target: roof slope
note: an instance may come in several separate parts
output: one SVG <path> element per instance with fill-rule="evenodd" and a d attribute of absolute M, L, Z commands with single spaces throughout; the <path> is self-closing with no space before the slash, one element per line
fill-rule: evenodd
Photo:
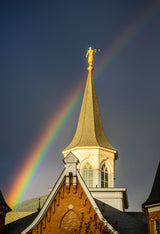
<path fill-rule="evenodd" d="M 156 174 L 152 188 L 151 192 L 147 200 L 142 205 L 142 207 L 146 207 L 144 206 L 157 203 L 160 203 L 160 161 L 159 164 Z"/>
<path fill-rule="evenodd" d="M 87 187 L 80 174 L 76 168 L 77 160 L 73 160 L 74 155 L 71 153 L 66 156 L 65 161 L 66 166 L 60 177 L 51 192 L 41 210 L 35 219 L 26 229 L 22 231 L 23 234 L 28 233 L 36 228 L 43 223 L 43 220 L 45 220 L 45 227 L 49 230 L 54 227 L 58 234 L 63 232 L 56 230 L 63 227 L 63 220 L 65 220 L 67 226 L 71 219 L 73 221 L 72 226 L 77 218 L 72 219 L 68 218 L 65 219 L 69 213 L 73 215 L 72 213 L 79 214 L 78 219 L 76 226 L 77 231 L 79 228 L 83 229 L 88 228 L 84 225 L 89 221 L 87 220 L 93 220 L 88 222 L 91 224 L 92 223 L 94 229 L 97 227 L 94 225 L 96 222 L 94 217 L 96 217 L 107 231 L 106 233 L 113 233 L 117 234 L 118 233 L 103 216 Z M 49 217 L 49 224 L 47 224 L 46 217 Z M 89 229 L 92 226 L 88 226 Z M 80 204 L 80 209 L 78 208 Z M 82 216 L 80 220 L 81 214 Z"/>
<path fill-rule="evenodd" d="M 5 226 L 6 225 L 10 223 L 15 222 L 15 221 L 30 215 L 36 212 L 17 212 L 13 211 L 6 214 L 5 222 Z"/>
<path fill-rule="evenodd" d="M 106 218 L 111 225 L 120 233 L 126 234 L 130 233 L 130 234 L 134 233 L 139 234 L 146 234 L 147 232 L 147 218 L 145 213 L 143 212 L 123 212 L 108 205 L 96 199 L 94 199 L 104 218 Z M 38 214 L 38 212 L 31 214 L 6 225 L 4 234 L 16 234 L 14 233 L 20 234 L 22 230 L 23 230 L 35 219 Z"/>
<path fill-rule="evenodd" d="M 5 201 L 5 200 L 2 194 L 1 189 L 0 191 L 0 213 L 3 212 L 7 213 L 7 212 L 11 211 L 11 209 L 7 204 Z"/>
<path fill-rule="evenodd" d="M 89 71 L 87 80 L 83 99 L 81 109 L 77 126 L 77 129 L 74 137 L 70 144 L 66 147 L 64 151 L 75 147 L 82 146 L 99 146 L 107 148 L 116 151 L 113 146 L 109 143 L 105 136 L 103 129 L 97 98 L 92 71 Z"/>
<path fill-rule="evenodd" d="M 5 228 L 5 230 L 3 234 L 20 234 L 22 230 L 24 230 L 36 217 L 38 213 L 39 212 L 34 212 L 36 213 L 33 213 L 29 215 L 19 219 L 6 225 Z"/>
<path fill-rule="evenodd" d="M 123 212 L 100 201 L 96 199 L 95 200 L 102 214 L 108 221 L 119 233 L 128 234 L 144 234 L 148 233 L 147 230 L 147 218 L 145 213 L 143 212 Z"/>

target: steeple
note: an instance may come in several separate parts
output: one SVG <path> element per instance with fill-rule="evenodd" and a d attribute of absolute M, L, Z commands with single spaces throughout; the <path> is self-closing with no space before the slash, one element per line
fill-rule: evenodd
<path fill-rule="evenodd" d="M 98 51 L 90 47 L 87 52 L 86 57 L 88 56 L 88 61 L 89 65 L 88 70 L 88 75 L 85 88 L 81 109 L 78 122 L 76 131 L 74 136 L 71 142 L 62 152 L 65 160 L 70 152 L 75 155 L 79 162 L 77 168 L 83 178 L 91 193 L 93 197 L 118 209 L 124 211 L 128 206 L 126 188 L 115 188 L 115 161 L 118 157 L 117 151 L 108 141 L 104 133 L 100 114 L 96 92 L 94 83 L 93 72 L 93 54 Z"/>
<path fill-rule="evenodd" d="M 88 187 L 114 187 L 114 167 L 115 161 L 118 157 L 116 149 L 109 143 L 104 133 L 100 114 L 96 92 L 94 83 L 93 74 L 93 54 L 97 52 L 97 50 L 90 47 L 87 52 L 86 57 L 88 56 L 88 65 L 89 63 L 88 71 L 88 75 L 85 90 L 78 122 L 76 131 L 74 136 L 70 144 L 62 152 L 65 158 L 68 153 L 72 152 L 79 160 L 78 168 Z"/>
<path fill-rule="evenodd" d="M 98 103 L 95 87 L 94 82 L 93 73 L 93 69 L 91 70 L 88 69 L 88 75 L 85 90 L 83 99 L 80 113 L 76 132 L 74 137 L 70 144 L 68 145 L 64 151 L 73 150 L 71 149 L 75 147 L 92 146 L 98 146 L 106 148 L 112 150 L 116 151 L 113 146 L 109 143 L 105 136 L 103 129 L 100 113 Z"/>

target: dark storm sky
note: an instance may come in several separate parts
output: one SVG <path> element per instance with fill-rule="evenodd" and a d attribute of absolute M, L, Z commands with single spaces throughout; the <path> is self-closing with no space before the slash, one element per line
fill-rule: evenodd
<path fill-rule="evenodd" d="M 150 192 L 160 157 L 159 151 L 160 137 L 160 1 L 156 1 L 138 0 L 131 1 L 127 0 L 78 1 L 28 0 L 14 0 L 10 1 L 0 0 L 0 103 L 1 107 L 0 124 L 0 188 L 5 196 L 7 191 L 21 167 L 22 163 L 26 160 L 26 156 L 44 130 L 46 125 L 59 106 L 70 94 L 80 81 L 84 82 L 87 75 L 87 62 L 85 56 L 88 47 L 100 48 L 101 52 L 95 57 L 95 73 L 96 71 L 96 63 L 100 64 L 103 57 L 107 56 L 107 52 L 120 37 L 126 29 L 131 27 L 149 8 L 154 8 L 152 16 L 147 16 L 143 25 L 124 47 L 108 68 L 101 75 L 95 83 L 97 92 L 104 130 L 108 140 L 119 151 L 119 158 L 116 162 L 116 187 L 127 187 L 129 202 L 131 210 L 141 210 L 141 203 L 145 201 Z M 48 193 L 48 186 L 53 186 L 60 174 L 63 167 L 61 151 L 69 144 L 75 132 L 80 106 L 76 109 L 53 150 L 52 155 L 47 159 L 39 172 L 35 183 L 26 195 L 25 199 Z"/>

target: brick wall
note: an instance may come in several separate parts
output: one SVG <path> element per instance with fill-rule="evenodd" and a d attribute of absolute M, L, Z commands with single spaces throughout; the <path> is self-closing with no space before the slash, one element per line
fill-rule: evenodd
<path fill-rule="evenodd" d="M 52 202 L 49 208 L 46 212 L 43 218 L 37 226 L 32 230 L 32 234 L 36 234 L 45 233 L 45 234 L 54 233 L 60 234 L 61 233 L 65 234 L 74 233 L 89 233 L 86 231 L 97 233 L 95 234 L 102 233 L 109 233 L 97 216 L 95 211 L 85 193 L 79 183 L 77 183 L 77 186 L 73 186 L 72 181 L 72 177 L 70 177 L 70 182 L 71 180 L 70 186 L 66 186 L 65 181 L 62 185 L 56 196 Z"/>
<path fill-rule="evenodd" d="M 155 223 L 154 221 L 157 220 L 159 220 L 159 224 L 160 222 L 160 211 L 155 211 L 157 212 L 153 212 L 149 213 L 149 233 L 151 234 L 155 234 L 156 233 L 154 229 Z"/>

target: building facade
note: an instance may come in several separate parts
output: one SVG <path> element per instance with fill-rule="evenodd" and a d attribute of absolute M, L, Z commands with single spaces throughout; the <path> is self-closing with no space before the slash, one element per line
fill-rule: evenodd
<path fill-rule="evenodd" d="M 82 178 L 77 169 L 78 160 L 71 152 L 64 158 L 65 168 L 52 191 L 46 201 L 44 205 L 34 221 L 21 233 L 24 234 L 28 233 L 35 234 L 41 234 L 45 233 L 49 234 L 54 233 L 60 234 L 83 233 L 93 233 L 97 234 L 104 233 L 112 233 L 119 234 L 109 223 L 103 216 L 101 212 L 93 198 L 90 193 L 85 183 Z"/>
<path fill-rule="evenodd" d="M 148 219 L 148 232 L 151 234 L 160 234 L 160 162 L 159 164 L 156 175 L 154 181 L 152 189 L 150 194 L 148 198 L 145 203 L 142 204 L 142 207 L 145 212 L 146 212 Z"/>

